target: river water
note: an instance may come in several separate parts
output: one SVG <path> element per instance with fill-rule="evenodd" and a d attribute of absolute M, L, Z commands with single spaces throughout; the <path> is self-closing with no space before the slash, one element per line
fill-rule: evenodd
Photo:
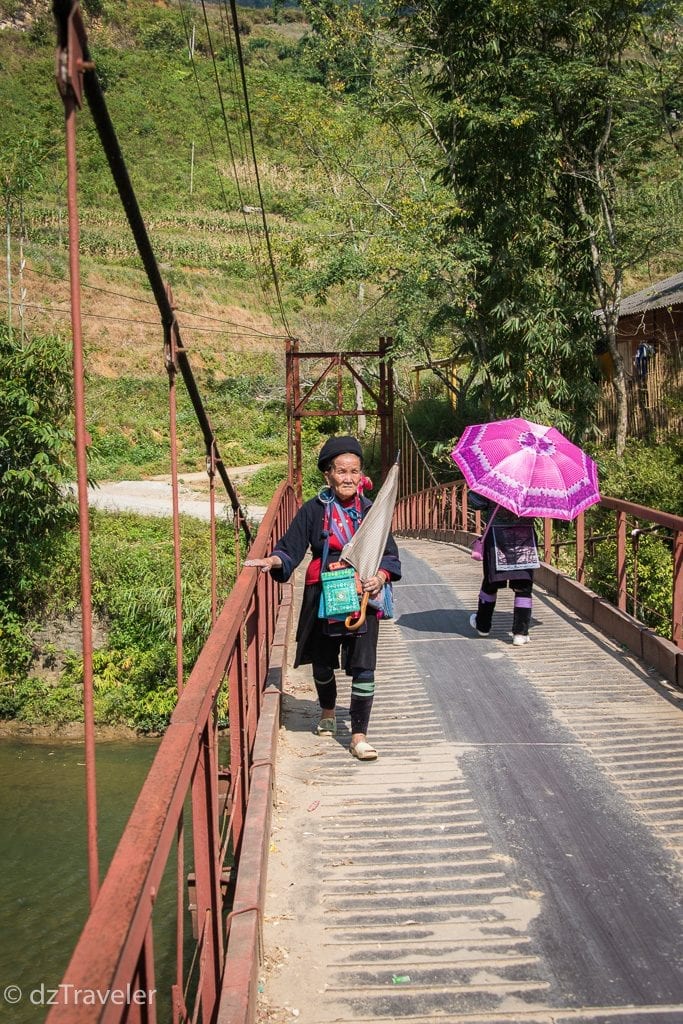
<path fill-rule="evenodd" d="M 87 854 L 86 850 L 84 748 L 82 744 L 44 741 L 24 742 L 0 740 L 0 992 L 0 1021 L 10 1024 L 34 1024 L 46 1018 L 43 992 L 58 986 L 88 912 Z M 97 764 L 100 878 L 103 877 L 157 748 L 158 740 L 97 743 Z M 171 863 L 155 909 L 155 956 L 173 971 L 175 932 L 175 868 Z M 156 981 L 160 990 L 170 977 L 163 969 Z M 160 993 L 160 1020 L 165 999 Z"/>

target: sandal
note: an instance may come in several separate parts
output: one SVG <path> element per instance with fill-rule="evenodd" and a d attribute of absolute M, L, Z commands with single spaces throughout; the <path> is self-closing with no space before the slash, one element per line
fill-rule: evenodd
<path fill-rule="evenodd" d="M 322 718 L 318 723 L 316 730 L 317 734 L 320 735 L 336 736 L 337 730 L 336 718 Z"/>
<path fill-rule="evenodd" d="M 361 740 L 354 744 L 352 743 L 349 748 L 351 755 L 362 761 L 376 760 L 378 757 L 378 752 L 372 745 L 365 740 Z"/>

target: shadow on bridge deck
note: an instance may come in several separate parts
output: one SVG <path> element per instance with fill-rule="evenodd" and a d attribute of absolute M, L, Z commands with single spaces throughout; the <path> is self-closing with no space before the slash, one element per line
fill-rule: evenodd
<path fill-rule="evenodd" d="M 381 626 L 380 659 L 370 737 L 381 753 L 377 763 L 358 763 L 349 756 L 348 686 L 342 676 L 337 740 L 313 735 L 318 716 L 309 669 L 289 670 L 284 696 L 265 919 L 259 1022 L 314 1024 L 359 1021 L 447 1022 L 666 1024 L 683 1022 L 683 720 L 682 695 L 539 588 L 535 594 L 531 643 L 518 649 L 511 645 L 512 593 L 501 591 L 491 637 L 474 636 L 468 622 L 479 589 L 480 569 L 461 548 L 430 541 L 402 540 L 404 579 L 396 588 L 397 619 Z"/>

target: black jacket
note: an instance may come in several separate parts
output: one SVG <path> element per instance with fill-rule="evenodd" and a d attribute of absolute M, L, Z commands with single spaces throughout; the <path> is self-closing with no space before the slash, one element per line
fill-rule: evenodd
<path fill-rule="evenodd" d="M 468 490 L 467 498 L 468 500 L 468 507 L 476 511 L 482 512 L 485 523 L 488 523 L 493 512 L 496 507 L 496 503 L 473 490 Z M 530 521 L 528 517 L 521 517 L 516 515 L 499 504 L 494 523 L 508 524 L 529 523 Z"/>
<path fill-rule="evenodd" d="M 310 547 L 313 558 L 322 558 L 325 539 L 323 532 L 325 504 L 316 496 L 305 503 L 297 513 L 285 534 L 276 544 L 272 553 L 278 555 L 282 561 L 282 567 L 270 570 L 272 577 L 279 582 L 286 582 L 303 559 Z M 397 546 L 390 532 L 379 567 L 388 572 L 393 581 L 401 579 L 401 565 Z M 364 516 L 373 504 L 364 495 L 361 499 L 361 508 Z M 339 556 L 339 552 L 331 550 L 327 561 L 335 561 Z"/>

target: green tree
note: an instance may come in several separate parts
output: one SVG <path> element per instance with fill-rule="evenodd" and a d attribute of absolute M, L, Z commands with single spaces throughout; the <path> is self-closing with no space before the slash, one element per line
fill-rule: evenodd
<path fill-rule="evenodd" d="M 302 41 L 302 50 L 305 60 L 315 68 L 320 81 L 335 91 L 356 92 L 366 90 L 371 84 L 374 61 L 374 37 L 375 20 L 381 9 L 381 5 L 373 0 L 360 5 L 352 0 L 301 0 L 301 7 L 311 27 L 311 31 Z"/>
<path fill-rule="evenodd" d="M 438 106 L 431 128 L 443 155 L 441 177 L 457 196 L 463 212 L 452 220 L 451 244 L 463 252 L 467 283 L 463 300 L 449 311 L 471 345 L 484 382 L 484 397 L 498 415 L 517 411 L 549 419 L 579 435 L 588 423 L 593 402 L 592 359 L 595 330 L 592 310 L 599 306 L 604 334 L 615 365 L 615 384 L 619 404 L 618 451 L 625 443 L 627 410 L 623 363 L 616 345 L 616 327 L 626 271 L 668 251 L 681 224 L 660 217 L 653 193 L 671 195 L 680 185 L 678 136 L 670 113 L 681 82 L 680 2 L 651 5 L 633 0 L 581 2 L 573 5 L 527 0 L 514 3 L 438 1 L 393 9 L 420 61 Z"/>
<path fill-rule="evenodd" d="M 71 424 L 71 376 L 67 346 L 61 339 L 51 336 L 37 336 L 20 343 L 12 339 L 7 326 L 0 326 L 0 599 L 18 608 L 22 602 L 22 585 L 28 565 L 41 556 L 43 543 L 70 518 L 73 505 L 64 495 L 64 484 L 69 475 L 69 461 L 73 438 Z"/>

